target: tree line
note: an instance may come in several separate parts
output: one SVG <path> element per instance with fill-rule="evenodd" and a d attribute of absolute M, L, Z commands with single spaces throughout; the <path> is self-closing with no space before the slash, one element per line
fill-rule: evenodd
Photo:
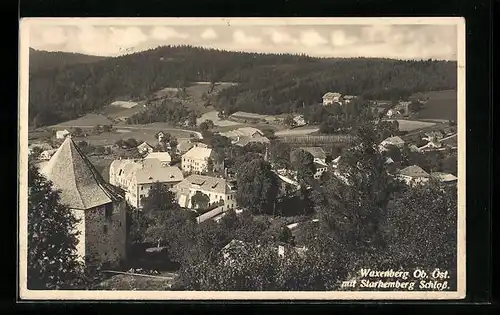
<path fill-rule="evenodd" d="M 150 98 L 152 94 L 167 86 L 184 86 L 197 81 L 227 81 L 240 83 L 220 92 L 213 105 L 229 114 L 238 110 L 269 114 L 292 112 L 302 107 L 318 103 L 325 92 L 332 91 L 363 96 L 368 99 L 396 98 L 416 92 L 445 89 L 454 89 L 456 85 L 456 63 L 443 61 L 404 61 L 366 58 L 330 59 L 313 58 L 303 55 L 230 52 L 189 46 L 165 46 L 138 53 L 86 63 L 70 64 L 64 67 L 30 73 L 29 117 L 31 125 L 41 126 L 75 118 L 86 113 L 100 110 L 117 99 L 142 100 Z"/>

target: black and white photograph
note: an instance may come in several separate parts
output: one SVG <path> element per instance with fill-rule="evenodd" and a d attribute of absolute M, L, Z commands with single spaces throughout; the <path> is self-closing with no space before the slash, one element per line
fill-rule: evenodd
<path fill-rule="evenodd" d="M 379 18 L 25 18 L 20 21 L 19 80 L 19 201 L 18 266 L 20 299 L 37 300 L 255 300 L 460 299 L 465 297 L 465 20 L 459 17 Z"/>

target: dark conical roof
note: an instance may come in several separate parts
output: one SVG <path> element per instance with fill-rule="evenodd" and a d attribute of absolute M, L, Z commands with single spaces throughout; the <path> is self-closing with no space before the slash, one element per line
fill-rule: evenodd
<path fill-rule="evenodd" d="M 107 183 L 70 137 L 67 137 L 50 160 L 41 171 L 53 184 L 54 189 L 60 190 L 61 202 L 70 208 L 77 209 L 88 209 L 115 201 L 120 200 L 120 195 L 114 187 Z"/>

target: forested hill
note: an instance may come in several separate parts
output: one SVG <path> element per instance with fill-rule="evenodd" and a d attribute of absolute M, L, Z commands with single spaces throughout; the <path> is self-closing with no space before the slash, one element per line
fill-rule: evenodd
<path fill-rule="evenodd" d="M 94 62 L 106 59 L 108 57 L 95 56 L 76 53 L 58 52 L 54 52 L 42 51 L 30 48 L 30 56 L 29 54 L 30 62 L 30 73 L 32 73 L 40 71 L 57 69 L 60 70 L 69 65 L 80 64 L 85 63 Z"/>
<path fill-rule="evenodd" d="M 353 58 L 349 59 L 319 59 L 301 55 L 265 54 L 219 51 L 187 46 L 166 46 L 142 52 L 90 63 L 70 65 L 61 70 L 53 70 L 33 73 L 30 77 L 30 122 L 40 126 L 74 118 L 80 115 L 100 109 L 118 98 L 135 100 L 148 98 L 155 92 L 165 87 L 179 87 L 195 81 L 223 81 L 238 82 L 239 84 L 222 92 L 215 105 L 230 112 L 241 110 L 252 112 L 274 114 L 292 111 L 299 106 L 320 102 L 323 94 L 328 91 L 336 91 L 346 94 L 362 95 L 366 98 L 385 99 L 398 98 L 415 92 L 456 88 L 456 63 L 445 61 L 403 61 L 384 59 Z"/>

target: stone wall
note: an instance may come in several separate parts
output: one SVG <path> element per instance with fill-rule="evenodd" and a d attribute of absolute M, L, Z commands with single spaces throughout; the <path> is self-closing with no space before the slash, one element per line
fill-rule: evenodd
<path fill-rule="evenodd" d="M 107 205 L 103 205 L 92 209 L 86 210 L 85 215 L 85 229 L 86 233 L 85 242 L 86 258 L 89 263 L 109 263 L 113 265 L 118 263 L 122 260 L 126 260 L 126 206 L 124 201 L 111 204 L 109 210 L 106 210 Z"/>

